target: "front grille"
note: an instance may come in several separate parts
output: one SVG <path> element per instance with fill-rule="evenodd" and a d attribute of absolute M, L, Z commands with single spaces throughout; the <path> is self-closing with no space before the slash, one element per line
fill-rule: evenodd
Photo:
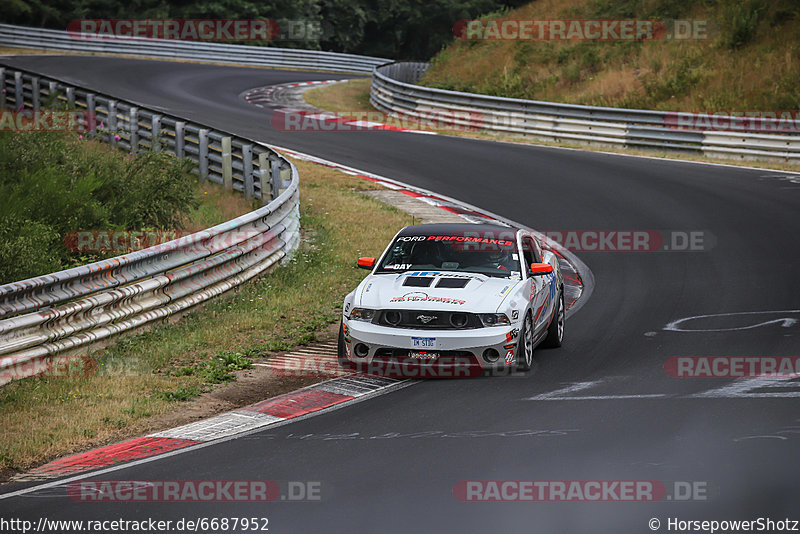
<path fill-rule="evenodd" d="M 430 329 L 470 329 L 479 328 L 483 326 L 477 315 L 465 312 L 451 311 L 407 310 L 382 310 L 376 316 L 375 322 L 380 325 L 401 328 Z"/>

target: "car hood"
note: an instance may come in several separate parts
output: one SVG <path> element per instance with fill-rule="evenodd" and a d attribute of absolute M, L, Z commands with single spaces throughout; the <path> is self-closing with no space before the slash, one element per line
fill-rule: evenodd
<path fill-rule="evenodd" d="M 521 281 L 512 279 L 489 277 L 484 275 L 468 273 L 414 271 L 397 274 L 382 274 L 369 276 L 359 286 L 355 300 L 358 306 L 376 309 L 453 310 L 460 310 L 478 313 L 495 313 L 503 301 Z"/>

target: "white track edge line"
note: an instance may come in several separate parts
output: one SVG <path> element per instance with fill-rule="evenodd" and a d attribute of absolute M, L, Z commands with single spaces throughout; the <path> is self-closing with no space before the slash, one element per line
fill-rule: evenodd
<path fill-rule="evenodd" d="M 179 449 L 122 464 L 88 472 L 64 479 L 55 480 L 42 484 L 35 485 L 11 492 L 0 494 L 0 500 L 6 499 L 35 492 L 44 489 L 61 486 L 73 482 L 113 472 L 167 458 L 188 452 L 192 452 L 206 447 L 219 444 L 237 439 L 263 431 L 269 428 L 275 428 L 313 417 L 320 414 L 334 411 L 347 405 L 351 405 L 410 386 L 419 381 L 413 380 L 403 380 L 362 395 L 307 414 L 274 422 L 270 424 L 241 433 L 210 441 L 200 443 Z M 310 386 L 297 391 L 314 387 Z"/>

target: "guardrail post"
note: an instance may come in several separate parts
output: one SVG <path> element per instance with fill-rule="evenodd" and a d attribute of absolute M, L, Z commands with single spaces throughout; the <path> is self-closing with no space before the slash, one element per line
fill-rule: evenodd
<path fill-rule="evenodd" d="M 161 151 L 161 144 L 160 140 L 161 130 L 161 115 L 153 115 L 151 123 L 151 147 L 153 151 L 157 152 Z"/>
<path fill-rule="evenodd" d="M 5 67 L 0 67 L 0 88 L 3 92 L 1 97 L 0 95 L 0 106 L 7 108 L 8 106 L 8 89 L 10 86 L 6 84 L 6 71 Z"/>
<path fill-rule="evenodd" d="M 49 81 L 51 82 L 48 82 L 48 100 L 50 100 L 53 105 L 55 104 L 55 100 L 54 98 L 58 90 L 57 86 L 57 82 L 53 81 Z"/>
<path fill-rule="evenodd" d="M 244 189 L 245 199 L 250 201 L 254 196 L 253 164 L 252 151 L 252 145 L 248 144 L 242 146 L 243 169 Z"/>
<path fill-rule="evenodd" d="M 182 159 L 184 156 L 184 146 L 185 141 L 184 136 L 185 126 L 185 122 L 181 121 L 177 121 L 175 124 L 175 154 L 177 158 Z"/>
<path fill-rule="evenodd" d="M 95 133 L 97 130 L 98 121 L 97 120 L 96 110 L 95 95 L 92 93 L 87 93 L 86 98 L 87 107 L 87 111 L 89 115 L 89 121 L 92 126 L 89 133 Z M 72 92 L 74 99 L 74 89 Z M 71 88 L 68 88 L 68 93 Z"/>
<path fill-rule="evenodd" d="M 72 87 L 66 87 L 66 92 L 67 104 L 70 108 L 74 107 L 75 103 L 75 97 L 74 88 Z"/>
<path fill-rule="evenodd" d="M 130 149 L 131 153 L 135 152 L 138 148 L 138 107 L 131 107 L 129 113 L 129 121 L 130 143 Z"/>
<path fill-rule="evenodd" d="M 108 114 L 107 118 L 108 122 L 108 131 L 109 129 L 108 140 L 109 144 L 116 149 L 117 142 L 116 138 L 117 122 L 117 103 L 113 100 L 108 100 Z"/>
<path fill-rule="evenodd" d="M 231 143 L 231 137 L 222 137 L 221 142 L 222 169 L 223 185 L 225 190 L 233 190 L 232 164 Z"/>
<path fill-rule="evenodd" d="M 258 154 L 259 175 L 261 202 L 264 205 L 268 204 L 271 198 L 269 159 L 269 154 L 265 152 Z"/>
<path fill-rule="evenodd" d="M 34 75 L 31 79 L 32 106 L 34 111 L 39 111 L 40 103 L 40 79 Z"/>
<path fill-rule="evenodd" d="M 291 181 L 291 168 L 289 164 L 282 161 L 280 169 L 280 176 L 279 189 L 278 194 L 282 193 Z"/>
<path fill-rule="evenodd" d="M 18 111 L 24 106 L 23 85 L 22 72 L 15 72 L 14 79 L 15 77 L 15 107 Z"/>
<path fill-rule="evenodd" d="M 271 190 L 272 200 L 278 197 L 280 193 L 280 189 L 282 184 L 281 167 L 279 159 L 276 158 L 271 160 Z"/>
<path fill-rule="evenodd" d="M 208 157 L 208 143 L 209 129 L 200 129 L 198 133 L 199 149 L 198 160 L 199 158 L 199 166 L 200 182 L 204 184 L 207 179 L 209 162 Z"/>

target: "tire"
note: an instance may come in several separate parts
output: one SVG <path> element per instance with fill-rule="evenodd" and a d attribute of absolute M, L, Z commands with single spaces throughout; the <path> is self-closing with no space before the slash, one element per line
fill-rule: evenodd
<path fill-rule="evenodd" d="M 548 328 L 546 336 L 542 343 L 542 347 L 554 348 L 561 347 L 563 340 L 565 324 L 565 313 L 563 293 L 563 288 L 559 293 L 558 307 L 556 310 Z"/>
<path fill-rule="evenodd" d="M 352 369 L 354 366 L 352 362 L 348 359 L 346 353 L 344 336 L 343 327 L 343 322 L 340 322 L 340 326 L 338 338 L 337 355 L 338 363 L 340 367 L 347 369 Z"/>
<path fill-rule="evenodd" d="M 526 372 L 531 369 L 533 362 L 533 321 L 530 313 L 527 313 L 525 318 L 517 347 L 516 370 L 520 372 Z"/>

